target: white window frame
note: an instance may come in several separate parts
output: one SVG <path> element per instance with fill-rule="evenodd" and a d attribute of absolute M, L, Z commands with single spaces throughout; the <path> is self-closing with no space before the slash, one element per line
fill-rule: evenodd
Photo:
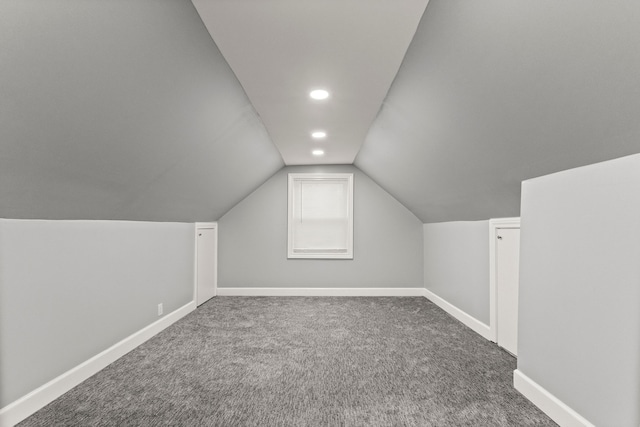
<path fill-rule="evenodd" d="M 288 173 L 288 259 L 353 259 L 353 191 L 354 173 Z M 294 223 L 294 205 L 298 200 L 299 196 L 295 194 L 295 182 L 312 181 L 316 183 L 325 181 L 334 183 L 337 181 L 344 182 L 347 186 L 346 200 L 347 214 L 346 247 L 342 248 L 321 249 L 313 248 L 303 248 L 297 247 Z"/>

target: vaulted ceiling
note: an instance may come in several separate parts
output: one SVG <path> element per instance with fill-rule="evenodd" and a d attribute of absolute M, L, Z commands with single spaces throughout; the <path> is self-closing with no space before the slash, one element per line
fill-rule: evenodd
<path fill-rule="evenodd" d="M 0 217 L 13 218 L 134 220 L 195 222 L 217 219 L 284 165 L 283 161 L 237 79 L 218 50 L 189 0 L 142 0 L 122 1 L 86 0 L 2 0 L 0 10 Z"/>
<path fill-rule="evenodd" d="M 597 1 L 430 0 L 403 0 L 193 0 L 198 9 L 188 0 L 140 0 L 121 2 L 98 0 L 3 0 L 0 4 L 0 218 L 115 219 L 194 222 L 217 219 L 287 163 L 354 163 L 425 222 L 483 219 L 519 215 L 520 182 L 531 177 L 640 152 L 640 3 L 631 0 Z M 332 93 L 325 105 L 305 98 L 309 89 L 325 85 Z M 324 141 L 311 141 L 309 131 L 325 127 L 328 134 Z M 326 151 L 321 159 L 308 156 L 316 144 Z"/>
<path fill-rule="evenodd" d="M 356 160 L 355 164 L 397 198 L 424 222 L 434 222 L 520 216 L 520 181 L 547 174 L 640 152 L 640 3 L 632 0 L 611 2 L 572 0 L 510 1 L 431 0 L 397 76 Z"/>
<path fill-rule="evenodd" d="M 241 0 L 192 0 L 214 40 L 242 85 L 287 165 L 322 164 L 352 164 L 398 70 L 429 0 Z M 329 91 L 329 99 L 313 100 L 308 94 L 316 88 Z M 311 132 L 323 130 L 328 136 L 313 140 Z M 317 148 L 324 152 L 319 157 L 311 154 Z"/>

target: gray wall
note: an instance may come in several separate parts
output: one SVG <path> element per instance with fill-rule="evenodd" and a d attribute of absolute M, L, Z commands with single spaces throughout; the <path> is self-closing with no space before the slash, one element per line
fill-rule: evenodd
<path fill-rule="evenodd" d="M 495 0 L 431 0 L 392 86 L 357 158 L 355 164 L 426 223 L 520 216 L 520 181 L 546 174 L 640 152 L 640 91 L 636 70 L 640 69 L 640 33 L 639 29 L 640 3 L 636 0 L 537 0 L 533 1 Z"/>
<path fill-rule="evenodd" d="M 472 222 L 457 222 L 424 224 L 424 278 L 425 288 L 483 323 L 489 326 L 489 221 L 476 221 Z"/>
<path fill-rule="evenodd" d="M 354 166 L 285 167 L 219 220 L 219 287 L 423 287 L 423 265 L 422 223 L 404 207 Z M 354 172 L 354 260 L 287 260 L 287 176 L 288 172 Z"/>
<path fill-rule="evenodd" d="M 600 426 L 637 427 L 640 421 L 640 154 L 534 179 L 523 183 L 520 279 L 518 369 L 595 425 Z"/>
<path fill-rule="evenodd" d="M 0 379 L 0 407 L 3 407 L 157 320 L 157 303 L 163 303 L 165 315 L 192 301 L 193 289 L 194 235 L 193 224 L 167 223 L 81 221 L 38 221 L 0 220 Z"/>
<path fill-rule="evenodd" d="M 147 0 L 125 1 L 86 0 L 1 0 L 0 13 L 0 217 L 54 219 L 110 219 L 193 222 L 215 220 L 282 167 L 283 162 L 237 79 L 216 47 L 190 0 Z"/>

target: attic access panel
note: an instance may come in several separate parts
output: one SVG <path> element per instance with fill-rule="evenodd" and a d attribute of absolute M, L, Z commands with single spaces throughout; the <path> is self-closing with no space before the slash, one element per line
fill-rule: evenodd
<path fill-rule="evenodd" d="M 288 258 L 325 259 L 353 259 L 353 173 L 289 173 L 288 178 Z"/>

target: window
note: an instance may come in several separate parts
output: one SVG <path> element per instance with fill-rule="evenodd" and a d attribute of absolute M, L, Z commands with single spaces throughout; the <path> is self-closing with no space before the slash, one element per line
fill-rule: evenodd
<path fill-rule="evenodd" d="M 289 173 L 288 178 L 288 258 L 320 258 L 327 259 L 334 258 L 353 259 L 353 173 L 331 173 L 323 174 L 301 173 Z"/>

